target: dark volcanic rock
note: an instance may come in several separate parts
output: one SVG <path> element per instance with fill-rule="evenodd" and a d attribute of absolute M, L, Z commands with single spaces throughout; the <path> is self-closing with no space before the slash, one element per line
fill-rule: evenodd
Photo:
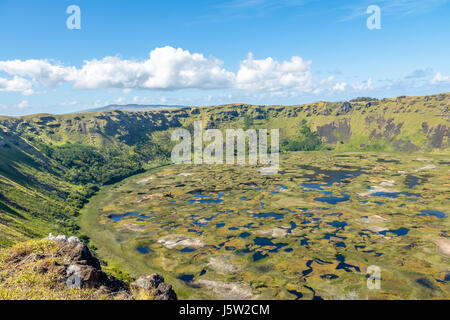
<path fill-rule="evenodd" d="M 71 263 L 79 265 L 84 265 L 92 267 L 97 270 L 101 270 L 100 261 L 96 258 L 95 258 L 87 246 L 83 243 L 72 243 L 66 242 L 61 248 L 61 253 L 67 255 L 69 258 Z"/>
<path fill-rule="evenodd" d="M 317 127 L 317 132 L 320 138 L 323 138 L 324 142 L 328 144 L 333 144 L 339 141 L 348 141 L 351 137 L 351 123 L 349 119 L 342 119 L 337 121 Z"/>
<path fill-rule="evenodd" d="M 65 237 L 57 237 L 52 239 L 60 244 L 58 255 L 65 257 L 67 261 L 67 265 L 64 265 L 65 272 L 63 281 L 64 281 L 69 289 L 82 289 L 84 288 L 97 289 L 101 288 L 108 292 L 112 292 L 127 291 L 127 285 L 123 282 L 103 272 L 101 266 L 101 261 L 96 257 L 94 255 L 85 244 L 78 241 L 69 241 L 74 238 L 65 239 Z"/>
<path fill-rule="evenodd" d="M 389 118 L 384 128 L 384 136 L 390 141 L 391 141 L 397 136 L 400 134 L 403 123 L 401 123 L 395 124 L 393 118 Z"/>
<path fill-rule="evenodd" d="M 108 277 L 100 270 L 96 269 L 90 266 L 84 265 L 68 265 L 66 272 L 67 277 L 66 281 L 66 285 L 69 289 L 98 288 L 104 284 L 104 280 Z"/>
<path fill-rule="evenodd" d="M 443 145 L 444 139 L 446 137 L 450 137 L 450 131 L 448 127 L 444 125 L 440 124 L 438 126 L 433 129 L 430 133 L 432 133 L 430 137 L 429 138 L 430 145 L 434 148 L 442 148 L 447 147 Z"/>
<path fill-rule="evenodd" d="M 177 297 L 174 291 L 173 292 L 172 286 L 166 283 L 162 283 L 158 286 L 157 291 L 157 296 L 156 294 L 155 300 L 177 300 Z"/>
<path fill-rule="evenodd" d="M 346 114 L 352 111 L 352 105 L 348 102 L 344 102 L 339 108 L 336 114 L 337 116 Z"/>

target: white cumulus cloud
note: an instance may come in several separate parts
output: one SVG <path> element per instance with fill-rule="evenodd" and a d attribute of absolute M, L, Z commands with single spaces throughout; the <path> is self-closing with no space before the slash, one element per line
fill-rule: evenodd
<path fill-rule="evenodd" d="M 47 60 L 41 60 L 31 59 L 23 61 L 19 60 L 0 61 L 0 71 L 6 72 L 8 74 L 23 77 L 28 77 L 33 81 L 48 87 L 52 87 L 62 83 L 74 80 L 76 75 L 76 67 L 67 67 L 57 64 L 53 64 Z"/>
<path fill-rule="evenodd" d="M 0 92 L 20 92 L 24 95 L 29 95 L 33 94 L 32 85 L 32 83 L 25 79 L 17 76 L 15 76 L 11 79 L 0 78 Z"/>
<path fill-rule="evenodd" d="M 371 78 L 354 83 L 342 77 L 331 76 L 320 78 L 312 73 L 312 62 L 296 55 L 287 60 L 277 60 L 271 57 L 256 59 L 251 52 L 240 62 L 238 70 L 234 72 L 227 70 L 222 61 L 214 57 L 188 51 L 181 48 L 167 46 L 152 50 L 146 59 L 124 59 L 118 56 L 110 56 L 99 59 L 86 60 L 79 66 L 66 66 L 53 60 L 41 59 L 0 61 L 0 92 L 17 92 L 27 95 L 34 94 L 38 87 L 51 88 L 67 83 L 77 89 L 120 89 L 125 95 L 135 90 L 171 91 L 185 89 L 197 89 L 201 90 L 216 89 L 233 89 L 249 96 L 276 96 L 291 97 L 304 94 L 317 95 L 324 93 L 360 92 L 377 89 Z M 438 73 L 431 79 L 431 69 L 421 70 L 417 69 L 405 78 L 410 82 L 400 86 L 411 87 L 411 81 L 420 81 L 430 84 L 450 84 L 450 76 Z"/>
<path fill-rule="evenodd" d="M 0 70 L 14 77 L 13 79 L 0 79 L 0 90 L 7 91 L 22 91 L 14 88 L 29 86 L 25 77 L 35 84 L 50 87 L 65 83 L 72 83 L 75 89 L 91 89 L 120 88 L 125 90 L 136 89 L 165 90 L 173 90 L 190 88 L 207 89 L 230 88 L 234 83 L 235 75 L 222 67 L 223 62 L 213 57 L 207 57 L 198 53 L 191 53 L 187 50 L 167 46 L 161 48 L 157 48 L 150 52 L 149 58 L 143 61 L 127 60 L 116 57 L 106 57 L 102 59 L 96 59 L 85 61 L 81 68 L 66 66 L 46 60 L 40 60 L 32 59 L 23 61 L 19 60 L 0 61 Z"/>
<path fill-rule="evenodd" d="M 242 61 L 236 77 L 236 87 L 243 90 L 254 91 L 272 92 L 273 93 L 289 91 L 293 91 L 297 93 L 313 91 L 313 77 L 311 71 L 311 61 L 306 61 L 300 57 L 295 56 L 289 61 L 285 61 L 279 62 L 270 57 L 262 60 L 254 59 L 253 54 L 249 53 L 247 59 Z"/>
<path fill-rule="evenodd" d="M 224 88 L 232 86 L 234 79 L 234 74 L 222 68 L 223 62 L 218 59 L 212 57 L 208 58 L 201 54 L 195 53 L 191 54 L 189 51 L 166 46 L 166 47 L 154 49 L 150 54 L 149 59 L 144 61 L 123 60 L 117 57 L 109 57 L 99 60 L 86 61 L 84 65 L 77 73 L 75 84 L 76 88 L 88 89 L 109 88 L 174 90 L 187 88 L 208 89 Z"/>

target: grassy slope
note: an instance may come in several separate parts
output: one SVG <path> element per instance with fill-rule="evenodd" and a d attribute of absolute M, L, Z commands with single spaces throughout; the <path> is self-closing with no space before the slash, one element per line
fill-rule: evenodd
<path fill-rule="evenodd" d="M 0 150 L 0 246 L 7 246 L 19 241 L 31 238 L 40 237 L 47 234 L 51 231 L 72 233 L 76 228 L 73 222 L 74 207 L 66 201 L 71 193 L 82 192 L 83 188 L 66 182 L 61 178 L 62 170 L 58 164 L 42 155 L 34 148 L 16 136 L 10 135 L 0 135 L 6 144 Z"/>

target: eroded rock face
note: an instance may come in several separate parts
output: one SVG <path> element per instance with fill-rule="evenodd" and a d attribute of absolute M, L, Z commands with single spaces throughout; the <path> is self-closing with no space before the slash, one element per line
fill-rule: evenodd
<path fill-rule="evenodd" d="M 56 236 L 50 235 L 47 240 L 58 242 L 59 249 L 57 255 L 64 257 L 67 264 L 60 266 L 60 273 L 63 278 L 62 280 L 69 289 L 101 289 L 107 292 L 114 293 L 120 292 L 125 294 L 129 287 L 123 282 L 103 272 L 101 266 L 101 262 L 89 249 L 86 244 L 82 243 L 77 237 Z"/>
<path fill-rule="evenodd" d="M 153 288 L 157 288 L 160 284 L 164 282 L 164 278 L 161 276 L 157 274 L 153 274 L 151 275 L 146 277 L 142 277 L 135 281 L 130 287 L 141 288 L 145 290 L 149 290 Z"/>
<path fill-rule="evenodd" d="M 91 266 L 81 265 L 69 265 L 66 271 L 66 276 L 68 277 L 66 281 L 66 285 L 69 289 L 73 289 L 94 288 L 99 287 L 100 284 L 104 284 L 107 280 L 107 276 L 100 271 Z M 118 291 L 116 289 L 111 291 Z"/>
<path fill-rule="evenodd" d="M 157 274 L 153 274 L 146 277 L 142 277 L 137 280 L 130 285 L 130 289 L 134 296 L 138 297 L 152 296 L 156 300 L 177 300 L 177 294 L 173 291 L 172 286 L 164 282 L 164 278 Z"/>
<path fill-rule="evenodd" d="M 344 141 L 349 141 L 351 137 L 352 133 L 351 128 L 351 123 L 349 119 L 339 119 L 341 120 L 334 121 L 328 124 L 324 124 L 323 126 L 317 126 L 317 132 L 319 137 L 323 139 L 325 143 L 330 144 L 336 144 L 339 140 Z"/>
<path fill-rule="evenodd" d="M 100 262 L 91 252 L 87 246 L 83 243 L 69 243 L 69 242 L 61 247 L 61 252 L 69 257 L 71 263 L 78 265 L 91 267 L 96 270 L 101 270 Z"/>

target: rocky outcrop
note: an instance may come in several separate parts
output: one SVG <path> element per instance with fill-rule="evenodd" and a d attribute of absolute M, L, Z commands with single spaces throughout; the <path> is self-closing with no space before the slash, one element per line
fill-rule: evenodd
<path fill-rule="evenodd" d="M 352 111 L 352 105 L 348 102 L 344 102 L 339 108 L 336 114 L 336 116 L 344 115 Z"/>
<path fill-rule="evenodd" d="M 58 247 L 56 255 L 64 258 L 65 264 L 57 266 L 57 273 L 68 289 L 94 289 L 99 290 L 113 296 L 120 296 L 121 299 L 133 299 L 176 300 L 177 296 L 170 285 L 164 282 L 164 278 L 156 273 L 149 276 L 141 278 L 129 285 L 102 271 L 101 265 L 106 263 L 100 261 L 89 249 L 86 244 L 82 243 L 77 237 L 67 237 L 63 235 L 57 236 L 50 235 L 45 239 L 56 243 Z M 40 259 L 45 258 L 41 256 Z"/>
<path fill-rule="evenodd" d="M 317 132 L 319 137 L 323 139 L 325 143 L 330 144 L 334 144 L 340 141 L 344 141 L 344 142 L 348 141 L 351 137 L 352 132 L 351 131 L 351 123 L 349 119 L 341 119 L 322 126 L 317 126 Z"/>
<path fill-rule="evenodd" d="M 175 293 L 172 288 L 172 286 L 164 282 L 164 278 L 157 274 L 153 274 L 146 277 L 142 277 L 137 280 L 130 285 L 130 289 L 133 295 L 138 298 L 144 298 L 149 296 L 154 298 L 154 300 L 177 300 L 177 297 Z"/>

